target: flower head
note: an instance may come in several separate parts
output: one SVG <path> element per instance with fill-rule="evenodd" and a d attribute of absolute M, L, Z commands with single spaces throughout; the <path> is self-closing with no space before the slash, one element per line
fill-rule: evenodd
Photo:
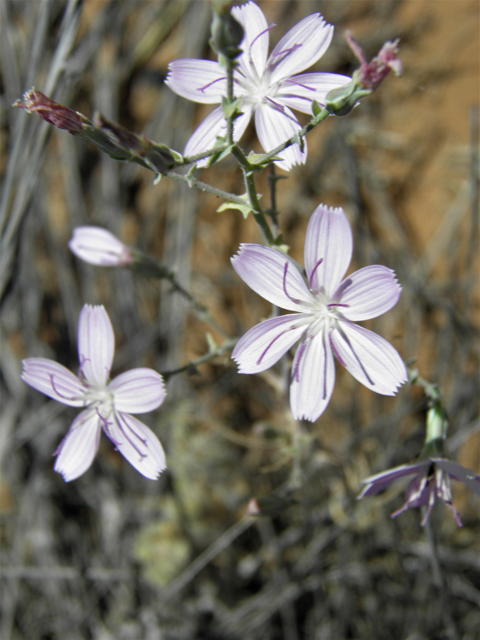
<path fill-rule="evenodd" d="M 399 299 L 401 289 L 392 270 L 380 265 L 365 267 L 343 279 L 351 260 L 353 244 L 351 230 L 347 217 L 341 208 L 335 209 L 320 205 L 312 215 L 307 229 L 305 247 L 305 263 L 308 285 L 292 261 L 285 255 L 274 249 L 254 244 L 242 244 L 239 253 L 232 258 L 232 265 L 243 280 L 255 291 L 273 304 L 295 313 L 272 318 L 261 323 L 246 333 L 237 344 L 232 354 L 242 373 L 256 373 L 267 369 L 277 362 L 296 342 L 300 340 L 293 364 L 290 392 L 290 403 L 294 418 L 315 421 L 324 411 L 330 399 L 335 382 L 334 354 L 356 379 L 372 390 L 384 395 L 394 395 L 400 385 L 407 381 L 407 373 L 403 362 L 396 350 L 380 336 L 354 323 L 381 315 L 393 307 Z"/>
<path fill-rule="evenodd" d="M 78 345 L 80 368 L 78 378 L 63 366 L 51 360 L 43 358 L 29 358 L 23 361 L 22 378 L 26 383 L 50 397 L 66 405 L 85 408 L 74 420 L 67 434 L 54 454 L 57 458 L 54 468 L 68 481 L 75 479 L 84 473 L 91 465 L 98 449 L 100 434 L 103 430 L 123 456 L 145 477 L 155 480 L 165 468 L 165 455 L 159 440 L 148 427 L 128 413 L 144 413 L 159 407 L 166 396 L 162 377 L 152 369 L 138 368 L 121 374 L 109 383 L 109 378 L 114 352 L 114 334 L 110 320 L 103 306 L 85 305 L 80 314 L 78 332 Z"/>
<path fill-rule="evenodd" d="M 81 259 L 91 264 L 99 266 L 127 266 L 131 264 L 133 260 L 132 254 L 129 248 L 125 245 L 115 236 L 103 228 L 91 226 L 75 227 L 72 238 L 69 243 L 69 247 L 74 254 Z"/>
<path fill-rule="evenodd" d="M 425 525 L 429 517 L 434 504 L 437 498 L 443 501 L 452 511 L 459 526 L 462 526 L 460 518 L 452 502 L 451 479 L 461 482 L 469 489 L 480 497 L 480 477 L 470 470 L 446 458 L 429 457 L 420 459 L 417 463 L 409 465 L 403 465 L 383 472 L 365 479 L 361 482 L 367 485 L 358 498 L 376 495 L 386 488 L 394 481 L 405 476 L 413 476 L 406 490 L 406 500 L 403 506 L 390 515 L 393 519 L 411 507 L 425 507 L 426 511 L 421 524 Z"/>
<path fill-rule="evenodd" d="M 324 106 L 326 94 L 331 90 L 346 84 L 352 79 L 343 75 L 324 73 L 300 73 L 315 63 L 324 54 L 333 36 L 333 26 L 326 23 L 320 14 L 313 14 L 302 20 L 283 37 L 268 58 L 269 32 L 275 25 L 269 26 L 261 9 L 253 2 L 232 8 L 232 16 L 243 26 L 244 36 L 241 46 L 243 52 L 237 57 L 238 67 L 234 73 L 234 94 L 242 100 L 242 114 L 234 122 L 234 140 L 240 140 L 253 114 L 258 137 L 265 151 L 271 151 L 299 131 L 301 126 L 291 109 L 312 115 L 313 100 Z M 225 70 L 217 61 L 182 59 L 170 63 L 166 83 L 176 93 L 190 100 L 201 103 L 220 103 L 227 94 Z M 213 147 L 217 137 L 225 135 L 226 123 L 222 107 L 217 107 L 205 120 L 192 135 L 185 148 L 185 155 L 197 154 Z M 307 149 L 302 150 L 297 143 L 278 155 L 283 159 L 276 164 L 287 171 L 294 165 L 304 163 L 307 156 Z"/>

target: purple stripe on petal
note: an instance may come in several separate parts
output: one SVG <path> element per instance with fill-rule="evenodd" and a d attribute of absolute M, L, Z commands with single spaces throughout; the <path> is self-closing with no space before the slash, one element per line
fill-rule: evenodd
<path fill-rule="evenodd" d="M 351 82 L 351 78 L 340 74 L 318 73 L 311 73 L 298 75 L 288 78 L 281 82 L 276 94 L 277 99 L 289 107 L 295 110 L 312 115 L 312 103 L 315 99 L 320 105 L 324 106 L 326 101 L 326 96 L 331 90 L 342 87 Z"/>

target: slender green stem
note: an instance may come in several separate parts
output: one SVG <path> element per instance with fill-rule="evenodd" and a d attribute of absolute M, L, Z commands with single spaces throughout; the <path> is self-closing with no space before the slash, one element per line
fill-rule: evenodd
<path fill-rule="evenodd" d="M 245 205 L 245 201 L 241 196 L 224 191 L 198 180 L 194 176 L 190 176 L 179 174 L 171 171 L 166 173 L 166 177 L 171 178 L 177 181 L 187 184 L 191 187 L 195 187 L 203 192 L 207 192 L 224 199 L 238 204 Z"/>
<path fill-rule="evenodd" d="M 233 339 L 227 340 L 222 344 L 195 360 L 193 360 L 178 368 L 172 370 L 161 372 L 162 377 L 166 380 L 173 376 L 186 371 L 196 372 L 196 367 L 210 361 L 218 357 L 233 348 L 238 340 L 238 337 Z"/>
<path fill-rule="evenodd" d="M 234 144 L 232 148 L 232 153 L 239 163 L 242 169 L 244 177 L 245 185 L 253 215 L 264 237 L 265 242 L 269 246 L 275 245 L 275 239 L 266 218 L 265 214 L 262 209 L 257 195 L 254 174 L 248 160 L 238 145 Z"/>

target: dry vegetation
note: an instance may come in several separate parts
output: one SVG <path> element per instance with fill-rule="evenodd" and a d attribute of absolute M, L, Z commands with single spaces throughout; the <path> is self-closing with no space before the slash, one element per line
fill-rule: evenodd
<path fill-rule="evenodd" d="M 223 339 L 165 287 L 122 270 L 100 270 L 81 263 L 66 248 L 74 226 L 97 223 L 177 268 L 178 279 L 210 308 L 215 318 L 231 335 L 240 335 L 271 311 L 233 273 L 229 260 L 241 242 L 261 241 L 255 222 L 234 211 L 215 213 L 221 201 L 164 179 L 154 187 L 151 173 L 135 165 L 116 163 L 94 147 L 10 106 L 31 85 L 88 116 L 96 109 L 133 130 L 181 151 L 194 125 L 209 111 L 177 97 L 163 84 L 168 62 L 179 57 L 208 57 L 209 5 L 204 1 L 2 0 L 0 4 L 0 170 L 3 180 L 0 202 L 0 396 L 0 528 L 1 568 L 0 639 L 5 640 L 191 640 L 408 640 L 478 639 L 480 635 L 480 504 L 460 487 L 453 497 L 465 525 L 460 530 L 444 505 L 436 505 L 428 532 L 420 527 L 420 513 L 414 509 L 392 521 L 388 515 L 402 504 L 403 492 L 395 487 L 378 498 L 356 502 L 362 477 L 414 459 L 422 449 L 426 404 L 420 389 L 405 386 L 396 398 L 377 397 L 339 369 L 332 402 L 318 422 L 296 431 L 284 398 L 283 372 L 279 368 L 260 376 L 240 376 L 227 355 L 199 368 L 196 375 L 179 374 L 168 379 L 168 401 L 146 420 L 165 444 L 169 468 L 157 483 L 145 479 L 130 468 L 105 438 L 91 470 L 68 485 L 54 472 L 52 454 L 76 414 L 26 386 L 19 378 L 23 356 L 48 356 L 75 370 L 77 318 L 83 303 L 105 304 L 117 332 L 115 371 L 149 365 L 164 373 L 199 357 L 207 350 L 206 332 Z M 259 2 L 270 20 L 277 24 L 272 40 L 314 10 L 336 26 L 335 41 L 317 68 L 351 74 L 355 64 L 341 34 L 350 27 L 371 57 L 386 39 L 402 37 L 403 78 L 388 78 L 375 95 L 345 118 L 331 118 L 309 136 L 309 163 L 278 183 L 279 220 L 295 258 L 302 260 L 304 234 L 309 216 L 320 202 L 344 206 L 355 230 L 354 268 L 378 262 L 395 269 L 404 288 L 400 304 L 370 326 L 391 341 L 405 358 L 416 358 L 421 374 L 441 386 L 451 423 L 449 447 L 453 458 L 480 473 L 479 377 L 478 186 L 479 0 L 323 0 Z M 202 173 L 203 180 L 241 194 L 240 173 L 229 160 Z M 266 498 L 272 517 L 253 520 L 244 515 L 251 497 Z M 256 146 L 251 129 L 242 141 L 246 149 Z M 295 490 L 287 485 L 293 467 L 298 470 Z M 258 180 L 268 201 L 267 179 Z"/>

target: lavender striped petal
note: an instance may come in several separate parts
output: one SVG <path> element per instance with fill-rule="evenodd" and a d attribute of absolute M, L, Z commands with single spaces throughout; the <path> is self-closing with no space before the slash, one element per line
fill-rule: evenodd
<path fill-rule="evenodd" d="M 352 321 L 360 321 L 376 317 L 388 311 L 397 303 L 401 293 L 401 287 L 396 279 L 395 274 L 391 269 L 380 265 L 372 265 L 361 269 L 348 276 L 340 285 L 332 297 L 331 304 L 338 302 L 344 306 L 341 310 L 342 315 Z"/>
<path fill-rule="evenodd" d="M 313 14 L 303 19 L 289 31 L 285 35 L 278 43 L 270 55 L 267 65 L 272 71 L 272 84 L 284 78 L 298 73 L 313 65 L 324 53 L 328 47 L 333 36 L 333 26 L 325 23 L 320 14 Z"/>
<path fill-rule="evenodd" d="M 354 377 L 371 390 L 383 395 L 394 395 L 398 389 L 407 379 L 407 373 L 404 364 L 397 351 L 385 340 L 378 335 L 364 328 L 346 321 L 341 321 L 331 332 L 330 337 L 336 353 L 343 364 Z"/>
<path fill-rule="evenodd" d="M 260 103 L 255 110 L 255 126 L 258 137 L 262 146 L 267 153 L 275 148 L 296 134 L 302 127 L 293 113 L 288 107 L 278 103 L 278 108 L 272 103 Z M 303 152 L 298 144 L 294 144 L 282 152 L 278 154 L 282 161 L 277 161 L 276 165 L 283 170 L 288 171 L 295 165 L 304 164 L 307 157 L 307 144 L 305 139 Z"/>
<path fill-rule="evenodd" d="M 333 391 L 335 380 L 335 368 L 333 355 L 326 330 L 322 330 L 312 338 L 306 338 L 302 341 L 297 349 L 292 368 L 292 380 L 290 390 L 290 402 L 292 413 L 295 419 L 304 419 L 314 422 L 323 413 L 329 402 Z"/>
<path fill-rule="evenodd" d="M 108 315 L 103 306 L 96 306 L 84 305 L 80 313 L 78 329 L 78 347 L 81 372 L 89 384 L 96 387 L 103 387 L 108 380 L 113 359 L 115 346 L 113 329 Z"/>
<path fill-rule="evenodd" d="M 331 208 L 321 204 L 315 210 L 310 219 L 306 234 L 304 255 L 306 270 L 312 291 L 323 291 L 330 298 L 339 285 L 350 263 L 353 250 L 353 243 L 351 227 L 342 208 Z"/>
<path fill-rule="evenodd" d="M 54 466 L 54 470 L 62 475 L 67 482 L 76 479 L 81 475 L 90 467 L 97 452 L 101 430 L 100 421 L 94 409 L 82 412 L 76 417 L 71 426 L 69 431 L 57 450 L 57 458 Z"/>
<path fill-rule="evenodd" d="M 157 479 L 159 475 L 166 467 L 165 453 L 156 435 L 143 423 L 129 414 L 118 412 L 115 419 L 109 425 L 109 435 L 118 450 L 132 466 L 136 469 L 145 477 L 151 479 Z"/>
<path fill-rule="evenodd" d="M 238 255 L 231 257 L 232 266 L 241 278 L 257 293 L 270 302 L 284 309 L 301 312 L 305 310 L 305 302 L 314 302 L 313 298 L 298 270 L 286 255 L 274 249 L 254 244 L 241 244 Z"/>
<path fill-rule="evenodd" d="M 108 386 L 108 390 L 114 394 L 114 406 L 117 411 L 133 413 L 144 413 L 158 408 L 163 402 L 166 395 L 162 376 L 152 369 L 146 368 L 136 368 L 128 371 L 117 376 Z"/>
<path fill-rule="evenodd" d="M 233 16 L 244 28 L 244 37 L 240 46 L 243 50 L 243 54 L 238 59 L 240 70 L 249 77 L 256 74 L 261 77 L 264 73 L 268 54 L 269 38 L 268 24 L 264 15 L 260 8 L 254 2 L 249 2 L 243 5 L 233 7 L 231 12 Z M 253 64 L 254 72 L 249 68 Z"/>
<path fill-rule="evenodd" d="M 192 59 L 180 59 L 169 64 L 169 72 L 165 81 L 168 87 L 177 94 L 189 100 L 199 103 L 205 103 L 212 104 L 221 102 L 223 96 L 227 94 L 226 81 L 226 74 L 224 69 L 215 61 Z"/>
<path fill-rule="evenodd" d="M 264 321 L 252 328 L 240 339 L 232 353 L 232 358 L 237 362 L 240 373 L 251 374 L 263 371 L 275 364 L 301 337 L 306 329 L 306 325 L 301 323 L 304 314 L 289 314 Z M 300 320 L 301 326 L 298 326 Z"/>
<path fill-rule="evenodd" d="M 29 358 L 22 361 L 23 367 L 22 379 L 28 384 L 34 388 L 57 401 L 70 406 L 79 407 L 85 406 L 84 397 L 85 388 L 79 379 L 63 366 L 51 360 L 43 358 Z"/>

